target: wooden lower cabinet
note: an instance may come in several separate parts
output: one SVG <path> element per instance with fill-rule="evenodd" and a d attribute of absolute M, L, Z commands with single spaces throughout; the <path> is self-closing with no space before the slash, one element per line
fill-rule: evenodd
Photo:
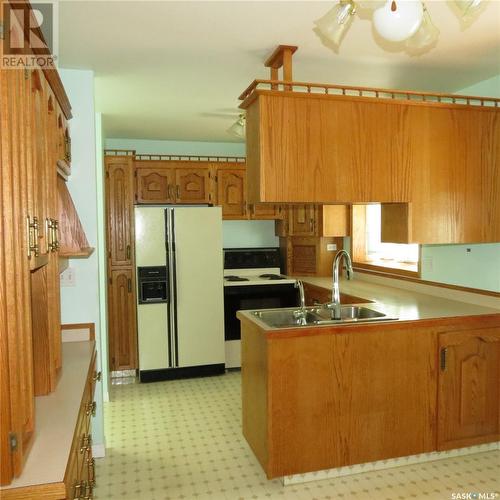
<path fill-rule="evenodd" d="M 500 440 L 500 327 L 496 328 L 481 328 L 441 333 L 439 337 L 440 355 L 440 364 L 438 397 L 439 409 L 438 448 L 442 450 Z"/>
<path fill-rule="evenodd" d="M 110 370 L 114 371 L 119 370 L 129 370 L 138 368 L 137 357 L 137 339 L 136 316 L 135 281 L 134 271 L 131 267 L 126 269 L 111 269 L 110 274 L 110 282 L 108 290 L 109 340 L 109 356 Z"/>
<path fill-rule="evenodd" d="M 500 314 L 345 326 L 332 326 L 280 331 L 262 329 L 246 311 L 237 313 L 242 325 L 242 394 L 243 434 L 260 462 L 269 479 L 284 476 L 480 444 L 499 441 L 500 327 Z"/>
<path fill-rule="evenodd" d="M 72 360 L 65 359 L 64 371 L 53 400 L 46 400 L 40 403 L 40 419 L 45 426 L 53 420 L 58 421 L 61 428 L 55 431 L 44 426 L 35 438 L 32 451 L 39 459 L 27 466 L 25 472 L 30 479 L 25 479 L 22 475 L 17 479 L 17 483 L 0 490 L 1 500 L 25 500 L 38 499 L 55 500 L 92 499 L 95 482 L 95 469 L 92 455 L 91 420 L 95 412 L 94 391 L 96 382 L 101 377 L 96 371 L 96 355 L 94 342 L 69 342 L 63 345 L 63 353 Z M 42 438 L 45 431 L 62 441 L 57 443 Z M 48 466 L 41 459 L 47 455 Z M 61 420 L 60 413 L 69 418 Z M 79 388 L 79 394 L 75 393 L 75 385 Z M 72 439 L 67 438 L 73 433 Z"/>

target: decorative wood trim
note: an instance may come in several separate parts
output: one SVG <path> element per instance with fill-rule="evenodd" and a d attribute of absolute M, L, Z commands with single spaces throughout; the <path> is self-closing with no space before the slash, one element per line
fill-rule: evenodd
<path fill-rule="evenodd" d="M 55 96 L 64 115 L 68 120 L 72 118 L 71 105 L 61 80 L 58 72 L 56 68 L 52 66 L 53 67 L 47 67 L 42 69 L 44 75 Z M 28 9 L 32 18 L 34 15 L 29 0 L 17 0 L 13 1 L 9 0 L 9 3 L 15 3 L 18 11 L 21 4 L 25 4 L 22 8 L 23 10 Z M 43 56 L 47 56 L 47 50 L 42 48 L 30 48 L 33 54 L 39 54 Z M 43 33 L 39 27 L 31 28 L 41 40 L 45 43 L 45 39 Z M 33 26 L 37 26 L 37 24 L 34 20 Z"/>
<path fill-rule="evenodd" d="M 404 276 L 417 278 L 420 276 L 419 271 L 413 271 L 406 269 L 403 267 L 395 267 L 399 264 L 391 262 L 391 266 L 386 267 L 368 262 L 353 261 L 353 267 L 358 270 L 362 270 L 373 271 L 382 273 L 387 272 L 387 274 L 392 274 L 400 276 Z"/>
<path fill-rule="evenodd" d="M 66 330 L 88 330 L 88 338 L 84 340 L 88 340 L 93 341 L 95 340 L 95 324 L 93 323 L 81 323 L 77 324 L 61 324 L 61 332 L 64 332 Z"/>
<path fill-rule="evenodd" d="M 459 291 L 500 298 L 500 292 L 497 292 L 462 286 L 448 284 L 420 279 L 415 277 L 398 275 L 390 272 L 383 272 L 366 268 L 359 267 L 357 263 L 353 263 L 354 270 L 363 273 L 372 274 L 372 275 L 412 282 L 420 284 L 455 290 Z"/>
<path fill-rule="evenodd" d="M 368 99 L 406 101 L 413 104 L 474 106 L 485 107 L 500 107 L 500 98 L 427 92 L 369 87 L 347 86 L 306 82 L 287 82 L 280 80 L 263 80 L 257 79 L 250 84 L 238 98 L 244 101 L 240 107 L 246 108 L 246 99 L 257 91 L 276 92 L 295 94 L 315 94 L 315 97 L 321 95 L 332 97 L 338 96 Z"/>
<path fill-rule="evenodd" d="M 131 150 L 111 149 L 105 149 L 104 151 L 104 155 L 111 156 L 135 156 L 136 152 L 135 150 Z"/>
<path fill-rule="evenodd" d="M 145 160 L 160 161 L 175 161 L 198 162 L 210 162 L 227 163 L 231 162 L 240 163 L 246 163 L 246 157 L 228 156 L 197 155 L 181 155 L 159 154 L 135 154 L 135 160 L 141 161 Z"/>

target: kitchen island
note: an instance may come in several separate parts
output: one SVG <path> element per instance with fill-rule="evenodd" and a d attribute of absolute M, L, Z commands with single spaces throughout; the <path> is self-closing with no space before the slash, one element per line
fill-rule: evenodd
<path fill-rule="evenodd" d="M 269 478 L 287 476 L 494 442 L 500 439 L 499 383 L 500 377 L 500 310 L 377 285 L 355 282 L 341 283 L 341 291 L 373 301 L 365 306 L 400 319 L 395 321 L 282 328 L 271 328 L 249 311 L 238 312 L 242 328 L 242 385 L 243 433 Z"/>

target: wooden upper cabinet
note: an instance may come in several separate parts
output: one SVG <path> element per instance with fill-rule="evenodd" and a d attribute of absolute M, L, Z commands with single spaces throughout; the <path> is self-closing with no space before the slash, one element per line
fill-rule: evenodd
<path fill-rule="evenodd" d="M 109 314 L 112 319 L 109 323 L 109 361 L 111 371 L 137 369 L 137 347 L 136 320 L 135 313 L 136 309 L 134 289 L 135 285 L 134 274 L 133 269 L 119 269 L 110 271 L 109 302 Z"/>
<path fill-rule="evenodd" d="M 228 219 L 247 219 L 245 192 L 246 188 L 246 173 L 244 169 L 222 169 L 217 172 L 217 204 L 221 206 L 223 218 Z"/>
<path fill-rule="evenodd" d="M 288 226 L 289 234 L 295 236 L 317 236 L 317 207 L 314 205 L 296 205 L 289 208 L 289 224 Z"/>
<path fill-rule="evenodd" d="M 108 233 L 108 256 L 111 266 L 133 266 L 134 224 L 133 212 L 134 194 L 133 158 L 125 156 L 117 157 L 106 157 L 106 174 L 107 180 L 106 185 Z"/>
<path fill-rule="evenodd" d="M 467 446 L 498 440 L 500 436 L 500 328 L 485 328 L 456 332 L 443 333 L 439 336 L 440 354 L 440 368 L 438 402 L 439 408 L 438 431 L 438 448 L 442 450 Z"/>
<path fill-rule="evenodd" d="M 162 203 L 169 204 L 175 202 L 175 170 L 167 168 L 138 168 L 136 171 L 137 184 L 136 189 L 136 200 L 138 204 L 157 203 Z"/>
<path fill-rule="evenodd" d="M 245 100 L 247 134 L 248 201 L 276 203 L 354 204 L 375 202 L 409 204 L 407 227 L 401 226 L 397 239 L 412 243 L 483 243 L 500 241 L 500 179 L 498 175 L 500 139 L 500 109 L 497 101 L 490 99 L 488 105 L 469 105 L 452 102 L 455 96 L 418 100 L 416 95 L 406 100 L 404 91 L 387 90 L 383 98 L 258 90 Z"/>
<path fill-rule="evenodd" d="M 249 204 L 249 214 L 251 219 L 264 220 L 273 220 L 281 218 L 282 214 L 280 205 L 270 204 L 266 204 L 258 203 L 256 204 Z"/>
<path fill-rule="evenodd" d="M 210 170 L 207 168 L 175 168 L 175 197 L 176 203 L 195 203 L 209 203 L 210 199 L 210 189 L 209 176 Z"/>

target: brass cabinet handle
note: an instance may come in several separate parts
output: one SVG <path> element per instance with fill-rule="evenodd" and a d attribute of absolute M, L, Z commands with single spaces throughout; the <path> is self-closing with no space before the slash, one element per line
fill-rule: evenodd
<path fill-rule="evenodd" d="M 87 403 L 86 412 L 86 416 L 90 416 L 92 413 L 92 416 L 95 416 L 96 412 L 96 401 Z"/>
<path fill-rule="evenodd" d="M 101 371 L 98 372 L 96 371 L 93 376 L 93 381 L 101 381 L 102 375 Z"/>
<path fill-rule="evenodd" d="M 29 214 L 26 219 L 27 225 L 27 242 L 28 246 L 27 255 L 30 260 L 32 254 L 33 253 L 35 257 L 39 256 L 39 232 L 38 218 L 34 215 L 32 222 Z"/>
<path fill-rule="evenodd" d="M 127 280 L 128 292 L 129 293 L 133 292 L 132 291 L 132 282 L 130 278 Z"/>
<path fill-rule="evenodd" d="M 169 184 L 168 183 L 167 190 L 167 198 L 172 200 L 173 198 L 174 200 L 175 196 L 173 192 L 173 186 Z"/>
<path fill-rule="evenodd" d="M 53 244 L 54 234 L 52 228 L 52 219 L 46 217 L 45 226 L 47 245 L 47 253 L 52 252 L 53 250 Z"/>
<path fill-rule="evenodd" d="M 83 481 L 79 482 L 77 482 L 74 486 L 74 490 L 73 499 L 77 500 L 82 498 L 81 497 L 82 491 L 81 491 L 83 486 L 84 488 L 85 486 Z"/>
<path fill-rule="evenodd" d="M 53 240 L 53 250 L 54 252 L 58 251 L 60 247 L 59 240 L 59 236 L 58 232 L 59 226 L 59 221 L 55 219 L 52 219 Z"/>
<path fill-rule="evenodd" d="M 90 452 L 92 444 L 92 436 L 89 434 L 83 434 L 81 440 L 80 453 L 83 454 L 87 451 L 88 452 Z"/>
<path fill-rule="evenodd" d="M 95 485 L 95 459 L 93 458 L 88 458 L 87 460 L 88 476 L 89 483 L 93 488 Z"/>
<path fill-rule="evenodd" d="M 28 259 L 31 259 L 32 246 L 31 235 L 31 224 L 30 217 L 31 216 L 27 215 L 26 220 L 26 237 L 27 251 L 27 255 Z"/>
<path fill-rule="evenodd" d="M 180 199 L 180 188 L 178 184 L 176 187 L 176 193 L 177 199 Z"/>
<path fill-rule="evenodd" d="M 127 245 L 126 250 L 126 258 L 129 260 L 131 257 L 131 246 L 129 245 Z"/>

